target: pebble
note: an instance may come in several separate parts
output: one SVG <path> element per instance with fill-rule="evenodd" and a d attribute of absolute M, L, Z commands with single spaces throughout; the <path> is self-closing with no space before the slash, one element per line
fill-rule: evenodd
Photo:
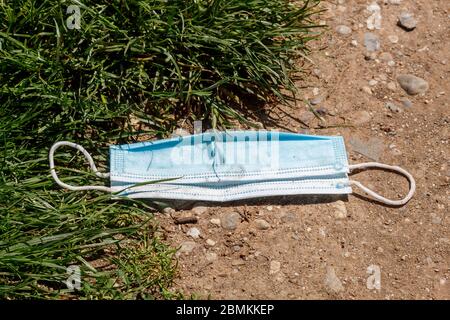
<path fill-rule="evenodd" d="M 285 223 L 294 222 L 296 221 L 296 215 L 294 213 L 290 212 L 283 212 L 281 215 L 281 221 Z"/>
<path fill-rule="evenodd" d="M 311 122 L 315 119 L 315 115 L 311 112 L 309 111 L 305 111 L 299 116 L 299 120 L 304 123 L 308 125 L 309 125 L 310 121 Z"/>
<path fill-rule="evenodd" d="M 357 47 L 358 45 L 358 44 L 357 40 L 352 40 L 351 43 L 352 46 Z"/>
<path fill-rule="evenodd" d="M 336 27 L 336 32 L 341 35 L 347 35 L 351 34 L 352 30 L 350 27 L 344 25 L 340 25 Z"/>
<path fill-rule="evenodd" d="M 176 212 L 175 209 L 174 209 L 170 207 L 166 207 L 163 209 L 163 213 L 165 214 L 169 214 L 169 215 L 174 213 Z"/>
<path fill-rule="evenodd" d="M 328 293 L 333 294 L 335 294 L 343 291 L 345 289 L 344 288 L 341 281 L 340 280 L 337 276 L 333 267 L 327 267 L 326 275 L 325 277 L 324 284 L 326 289 Z"/>
<path fill-rule="evenodd" d="M 211 239 L 207 239 L 206 242 L 207 245 L 211 247 L 215 246 L 216 242 L 215 241 Z"/>
<path fill-rule="evenodd" d="M 254 221 L 257 228 L 261 230 L 266 230 L 270 228 L 270 225 L 266 220 L 262 219 L 255 219 L 255 221 Z"/>
<path fill-rule="evenodd" d="M 314 96 L 320 95 L 319 94 L 320 91 L 319 88 L 316 87 L 314 88 L 313 88 L 312 92 Z"/>
<path fill-rule="evenodd" d="M 370 30 L 379 29 L 377 30 L 381 29 L 381 22 L 382 18 L 381 13 L 381 9 L 379 5 L 375 2 L 367 6 L 367 12 L 368 10 L 371 14 L 367 19 L 366 24 L 367 22 L 367 28 Z"/>
<path fill-rule="evenodd" d="M 319 97 L 316 97 L 310 100 L 311 105 L 316 105 L 320 104 L 323 100 L 323 97 L 321 96 L 317 96 Z"/>
<path fill-rule="evenodd" d="M 396 89 L 396 85 L 395 83 L 391 81 L 391 83 L 390 81 L 387 85 L 387 88 L 392 91 L 396 91 L 397 87 Z"/>
<path fill-rule="evenodd" d="M 189 236 L 195 239 L 199 238 L 200 234 L 199 228 L 198 230 L 196 227 L 193 227 L 191 228 L 185 233 Z"/>
<path fill-rule="evenodd" d="M 380 59 L 380 60 L 388 62 L 391 61 L 393 61 L 393 56 L 388 52 L 385 52 L 381 53 L 379 57 Z"/>
<path fill-rule="evenodd" d="M 201 215 L 205 214 L 208 210 L 208 208 L 203 206 L 197 206 L 192 209 L 192 212 L 196 215 Z"/>
<path fill-rule="evenodd" d="M 370 95 L 372 95 L 372 91 L 370 87 L 367 86 L 363 86 L 361 89 L 362 91 Z"/>
<path fill-rule="evenodd" d="M 414 95 L 424 93 L 429 89 L 429 85 L 428 82 L 421 78 L 408 74 L 402 74 L 397 77 L 397 81 L 404 90 L 410 95 Z"/>
<path fill-rule="evenodd" d="M 195 242 L 191 241 L 184 241 L 186 242 L 182 242 L 180 246 L 180 249 L 177 251 L 176 256 L 180 256 L 182 253 L 189 254 L 197 245 Z"/>
<path fill-rule="evenodd" d="M 227 230 L 235 230 L 237 227 L 238 223 L 240 223 L 241 218 L 239 213 L 235 212 L 231 212 L 233 213 L 224 214 L 220 219 L 222 228 L 226 229 Z"/>
<path fill-rule="evenodd" d="M 389 35 L 388 38 L 389 41 L 394 44 L 398 43 L 399 39 L 398 36 L 394 35 Z"/>
<path fill-rule="evenodd" d="M 407 108 L 411 108 L 413 104 L 408 98 L 402 98 L 401 101 L 402 105 Z"/>
<path fill-rule="evenodd" d="M 395 61 L 391 60 L 387 62 L 387 65 L 390 67 L 394 67 L 396 65 Z"/>
<path fill-rule="evenodd" d="M 395 104 L 391 102 L 387 102 L 386 105 L 387 108 L 391 111 L 396 113 L 400 113 L 402 111 L 401 108 L 400 108 Z"/>
<path fill-rule="evenodd" d="M 402 1 L 403 0 L 389 0 L 389 3 L 393 5 L 400 5 Z"/>
<path fill-rule="evenodd" d="M 378 81 L 374 79 L 371 79 L 369 82 L 369 86 L 376 86 L 378 83 Z"/>
<path fill-rule="evenodd" d="M 207 252 L 205 256 L 205 257 L 208 262 L 212 262 L 216 261 L 218 257 L 217 253 L 213 252 Z"/>
<path fill-rule="evenodd" d="M 364 55 L 364 59 L 368 61 L 373 60 L 375 60 L 377 58 L 377 54 L 374 52 L 366 52 Z"/>
<path fill-rule="evenodd" d="M 442 223 L 442 219 L 439 215 L 435 213 L 431 213 L 431 220 L 433 224 L 440 224 Z"/>
<path fill-rule="evenodd" d="M 320 69 L 315 68 L 315 69 L 312 70 L 312 72 L 316 77 L 320 78 L 322 74 L 322 73 Z"/>
<path fill-rule="evenodd" d="M 367 50 L 370 52 L 378 51 L 380 48 L 380 42 L 379 38 L 376 34 L 368 32 L 369 33 L 365 33 L 364 38 L 364 44 Z"/>
<path fill-rule="evenodd" d="M 333 206 L 335 209 L 335 218 L 338 219 L 345 219 L 347 216 L 347 210 L 344 202 L 340 200 L 337 200 L 333 205 Z"/>
<path fill-rule="evenodd" d="M 221 220 L 217 218 L 212 218 L 211 220 L 210 218 L 210 223 L 214 225 L 220 226 L 221 224 Z"/>
<path fill-rule="evenodd" d="M 407 31 L 411 31 L 415 29 L 417 25 L 417 21 L 416 20 L 411 13 L 407 12 L 403 12 L 399 15 L 398 20 L 398 25 Z"/>
<path fill-rule="evenodd" d="M 371 120 L 371 116 L 369 112 L 364 110 L 359 110 L 361 111 L 356 111 L 354 114 L 353 120 L 352 122 L 356 125 L 361 125 L 367 123 Z"/>
<path fill-rule="evenodd" d="M 240 259 L 236 259 L 232 261 L 232 266 L 241 266 L 245 264 L 245 261 L 244 261 Z"/>
<path fill-rule="evenodd" d="M 281 268 L 281 263 L 279 261 L 273 260 L 270 263 L 269 275 L 270 274 L 275 274 L 279 272 Z"/>

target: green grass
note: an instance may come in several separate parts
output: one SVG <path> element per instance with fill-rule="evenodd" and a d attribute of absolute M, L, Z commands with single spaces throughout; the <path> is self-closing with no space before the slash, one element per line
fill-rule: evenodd
<path fill-rule="evenodd" d="M 176 271 L 172 250 L 153 235 L 157 227 L 152 217 L 154 210 L 149 204 L 133 201 L 113 201 L 106 195 L 96 192 L 70 192 L 58 189 L 49 174 L 47 153 L 52 143 L 61 140 L 76 141 L 90 151 L 101 170 L 107 171 L 108 144 L 133 142 L 141 136 L 164 137 L 181 122 L 204 119 L 212 126 L 232 126 L 236 121 L 251 122 L 253 111 L 263 103 L 277 99 L 283 102 L 296 96 L 292 78 L 302 70 L 295 70 L 295 60 L 307 53 L 306 43 L 318 35 L 311 17 L 318 12 L 317 1 L 255 0 L 204 0 L 66 1 L 0 0 L 0 298 L 174 298 L 180 295 L 169 290 Z M 80 185 L 106 183 L 86 172 L 83 159 L 65 148 L 56 157 L 59 175 L 67 182 Z M 83 283 L 81 291 L 68 292 L 64 282 L 67 277 L 66 268 L 71 265 L 80 265 Z M 66 24 L 66 7 L 71 4 L 79 4 L 82 15 L 80 30 L 70 30 Z M 105 267 L 95 267 L 99 260 Z"/>

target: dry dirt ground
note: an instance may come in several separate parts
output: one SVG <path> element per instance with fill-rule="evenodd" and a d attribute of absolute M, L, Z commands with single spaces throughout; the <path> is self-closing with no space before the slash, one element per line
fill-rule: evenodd
<path fill-rule="evenodd" d="M 273 198 L 220 205 L 196 203 L 157 217 L 167 242 L 182 249 L 178 252 L 179 272 L 174 288 L 201 298 L 232 299 L 450 299 L 450 219 L 449 215 L 450 177 L 449 147 L 450 83 L 450 1 L 402 0 L 378 0 L 381 11 L 381 29 L 367 30 L 367 18 L 371 16 L 366 7 L 373 1 L 338 0 L 321 4 L 329 10 L 320 18 L 331 27 L 323 38 L 313 45 L 312 63 L 307 63 L 309 74 L 298 85 L 303 96 L 312 101 L 322 120 L 314 116 L 302 101 L 290 108 L 283 106 L 267 106 L 266 121 L 262 121 L 266 128 L 324 135 L 342 135 L 345 139 L 350 163 L 356 163 L 374 160 L 403 167 L 413 174 L 417 183 L 416 195 L 408 204 L 399 208 L 388 207 L 354 194 L 344 198 L 327 198 L 314 196 Z M 408 188 L 406 180 L 392 173 L 371 170 L 356 174 L 357 178 L 370 187 L 391 198 L 403 196 Z M 426 93 L 410 96 L 398 85 L 397 76 L 405 73 L 421 77 L 430 84 Z M 397 26 L 398 15 L 405 11 L 413 13 L 418 26 L 410 33 Z M 374 33 L 380 40 L 380 49 L 371 55 L 367 54 L 364 39 L 366 32 Z M 236 230 L 225 230 L 219 222 L 238 214 Z M 173 218 L 198 216 L 196 224 L 175 225 Z M 351 28 L 350 34 L 340 34 L 336 28 L 342 24 Z M 197 228 L 200 234 L 197 239 L 189 235 L 189 228 Z M 389 101 L 396 105 L 389 109 L 386 105 Z M 364 195 L 360 190 L 354 189 L 357 194 Z M 307 130 L 302 122 L 310 126 Z"/>

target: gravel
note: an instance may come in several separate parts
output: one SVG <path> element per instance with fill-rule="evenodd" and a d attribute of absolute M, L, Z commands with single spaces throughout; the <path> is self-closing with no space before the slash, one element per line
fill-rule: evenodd
<path fill-rule="evenodd" d="M 182 242 L 180 246 L 180 249 L 177 251 L 176 256 L 179 256 L 184 253 L 185 254 L 189 254 L 197 245 L 195 242 L 191 241 L 184 241 L 186 242 Z"/>
<path fill-rule="evenodd" d="M 368 32 L 369 33 L 365 33 L 364 38 L 364 44 L 367 50 L 367 51 L 372 52 L 378 51 L 379 50 L 381 46 L 379 38 L 376 34 Z"/>
<path fill-rule="evenodd" d="M 335 294 L 343 291 L 345 289 L 344 288 L 341 281 L 340 280 L 337 276 L 333 267 L 327 267 L 327 270 L 324 282 L 325 287 L 328 293 L 333 294 Z"/>
<path fill-rule="evenodd" d="M 236 212 L 231 212 L 233 213 L 224 214 L 221 218 L 220 220 L 222 228 L 228 230 L 235 230 L 240 222 L 241 220 L 240 214 Z"/>
<path fill-rule="evenodd" d="M 273 260 L 270 263 L 269 275 L 270 274 L 275 274 L 279 272 L 281 268 L 281 263 L 279 261 Z"/>
<path fill-rule="evenodd" d="M 416 20 L 411 13 L 407 12 L 403 12 L 399 15 L 398 20 L 398 25 L 407 31 L 411 31 L 415 29 L 417 25 L 417 21 Z"/>
<path fill-rule="evenodd" d="M 429 89 L 429 85 L 428 82 L 423 79 L 410 74 L 402 74 L 397 77 L 397 82 L 399 83 L 403 90 L 404 90 L 410 95 L 415 95 L 419 94 L 424 93 Z"/>
<path fill-rule="evenodd" d="M 336 32 L 341 35 L 347 35 L 351 34 L 352 30 L 350 27 L 344 25 L 340 25 L 336 27 Z"/>
<path fill-rule="evenodd" d="M 200 230 L 195 227 L 190 228 L 186 233 L 189 236 L 195 239 L 198 239 L 200 235 Z"/>
<path fill-rule="evenodd" d="M 256 228 L 258 228 L 260 230 L 266 230 L 270 228 L 270 225 L 266 220 L 262 219 L 255 219 L 255 224 Z"/>

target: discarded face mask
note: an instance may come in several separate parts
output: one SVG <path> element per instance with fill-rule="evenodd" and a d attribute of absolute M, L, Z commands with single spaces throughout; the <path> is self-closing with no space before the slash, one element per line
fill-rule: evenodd
<path fill-rule="evenodd" d="M 213 131 L 195 135 L 178 137 L 162 140 L 110 146 L 110 173 L 102 173 L 98 171 L 90 154 L 80 145 L 70 142 L 63 141 L 53 144 L 49 154 L 51 175 L 60 186 L 72 190 L 98 190 L 112 192 L 113 197 L 217 201 L 219 202 L 270 196 L 310 194 L 352 194 L 352 186 L 356 186 L 378 201 L 390 205 L 404 205 L 411 199 L 415 191 L 415 181 L 411 174 L 402 168 L 373 162 L 349 165 L 343 138 L 339 136 L 318 136 L 270 131 L 235 131 L 217 132 Z M 69 146 L 82 152 L 88 160 L 92 170 L 99 177 L 110 178 L 110 187 L 102 186 L 72 186 L 62 182 L 58 177 L 55 169 L 54 154 L 60 146 Z M 348 174 L 353 170 L 376 168 L 399 172 L 409 180 L 410 188 L 405 198 L 400 200 L 389 200 L 364 186 L 360 182 L 349 179 Z"/>

